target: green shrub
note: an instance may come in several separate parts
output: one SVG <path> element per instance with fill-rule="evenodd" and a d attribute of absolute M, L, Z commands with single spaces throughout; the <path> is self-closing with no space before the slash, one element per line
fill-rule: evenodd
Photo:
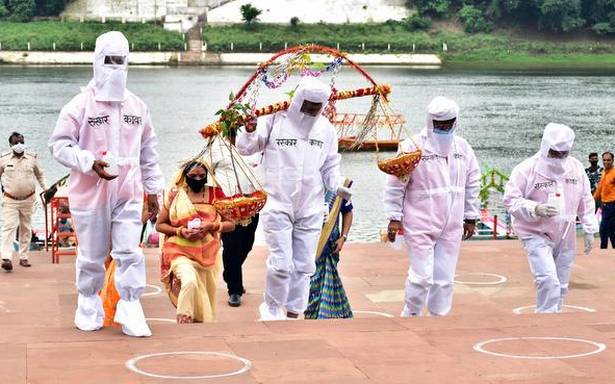
<path fill-rule="evenodd" d="M 0 19 L 5 18 L 7 15 L 8 17 L 9 12 L 8 10 L 2 1 L 0 0 Z"/>
<path fill-rule="evenodd" d="M 482 11 L 478 8 L 474 6 L 470 5 L 464 5 L 458 13 L 459 18 L 463 21 L 464 25 L 464 29 L 467 33 L 471 33 L 488 32 L 492 30 L 493 26 L 491 22 L 487 20 Z"/>
<path fill-rule="evenodd" d="M 36 8 L 35 13 L 39 16 L 56 16 L 60 14 L 65 8 L 68 0 L 35 0 Z"/>
<path fill-rule="evenodd" d="M 242 19 L 247 26 L 252 26 L 258 22 L 258 17 L 263 11 L 255 7 L 250 3 L 248 3 L 241 6 L 240 9 L 242 15 Z"/>
<path fill-rule="evenodd" d="M 448 14 L 452 1 L 450 0 L 414 0 L 409 2 L 416 7 L 419 13 L 423 14 L 432 15 L 438 17 L 442 17 Z"/>
<path fill-rule="evenodd" d="M 592 26 L 592 31 L 598 35 L 607 35 L 615 32 L 615 29 L 610 25 L 612 24 L 605 22 L 601 22 L 603 23 L 598 23 Z"/>
<path fill-rule="evenodd" d="M 428 17 L 422 16 L 417 13 L 409 17 L 404 20 L 406 26 L 409 31 L 428 30 L 431 26 L 431 21 Z"/>
<path fill-rule="evenodd" d="M 35 4 L 34 0 L 5 0 L 5 4 L 8 11 L 8 19 L 15 21 L 25 21 L 29 20 L 34 16 L 35 8 Z"/>

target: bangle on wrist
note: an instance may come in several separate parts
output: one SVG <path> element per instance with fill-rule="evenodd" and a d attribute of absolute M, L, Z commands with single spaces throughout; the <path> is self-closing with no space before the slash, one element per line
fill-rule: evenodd
<path fill-rule="evenodd" d="M 177 227 L 175 230 L 175 235 L 179 237 L 181 237 L 181 231 L 182 227 Z"/>
<path fill-rule="evenodd" d="M 345 240 L 343 241 L 347 241 L 347 235 L 343 234 L 341 236 L 339 236 Z"/>

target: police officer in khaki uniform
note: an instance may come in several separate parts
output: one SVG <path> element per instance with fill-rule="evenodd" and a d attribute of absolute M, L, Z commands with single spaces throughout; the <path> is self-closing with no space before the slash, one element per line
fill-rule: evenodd
<path fill-rule="evenodd" d="M 35 178 L 43 190 L 46 190 L 44 175 L 36 155 L 26 150 L 24 138 L 20 133 L 14 132 L 8 137 L 11 150 L 0 155 L 0 179 L 3 193 L 2 212 L 4 223 L 2 230 L 1 243 L 2 268 L 8 272 L 12 270 L 13 239 L 15 239 L 16 231 L 19 225 L 19 249 L 20 265 L 24 267 L 30 267 L 31 265 L 28 260 L 28 253 L 31 237 L 31 220 L 35 198 L 36 185 Z"/>

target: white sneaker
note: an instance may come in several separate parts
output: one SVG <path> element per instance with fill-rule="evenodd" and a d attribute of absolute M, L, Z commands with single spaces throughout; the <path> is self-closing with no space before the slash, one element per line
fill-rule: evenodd
<path fill-rule="evenodd" d="M 101 298 L 97 295 L 86 296 L 79 293 L 78 298 L 78 306 L 75 313 L 74 323 L 77 328 L 83 331 L 95 331 L 101 329 L 104 323 L 104 311 Z"/>
<path fill-rule="evenodd" d="M 148 337 L 152 335 L 151 331 L 145 319 L 142 307 L 139 300 L 127 301 L 122 299 L 118 302 L 114 321 L 121 324 L 123 333 L 129 336 L 138 337 Z"/>
<path fill-rule="evenodd" d="M 259 321 L 272 321 L 287 320 L 286 314 L 282 308 L 278 307 L 270 307 L 267 303 L 263 302 L 259 307 L 259 311 L 260 315 Z"/>
<path fill-rule="evenodd" d="M 404 307 L 400 314 L 400 317 L 404 318 L 411 317 L 415 317 L 419 315 L 416 313 L 411 312 L 407 305 L 404 305 Z"/>
<path fill-rule="evenodd" d="M 558 303 L 557 309 L 557 313 L 561 313 L 563 310 L 565 303 L 565 302 L 564 298 L 560 298 L 559 302 Z"/>

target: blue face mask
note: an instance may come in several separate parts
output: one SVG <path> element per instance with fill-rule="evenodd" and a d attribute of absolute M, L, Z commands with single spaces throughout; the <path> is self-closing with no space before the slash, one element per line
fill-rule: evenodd
<path fill-rule="evenodd" d="M 433 131 L 434 134 L 443 135 L 447 135 L 451 134 L 453 130 L 452 129 L 448 129 L 434 128 Z"/>

